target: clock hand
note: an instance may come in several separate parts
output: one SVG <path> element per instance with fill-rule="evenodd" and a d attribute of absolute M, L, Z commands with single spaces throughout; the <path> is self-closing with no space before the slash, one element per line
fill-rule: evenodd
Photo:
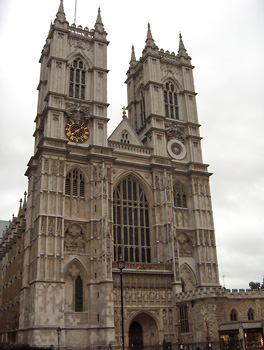
<path fill-rule="evenodd" d="M 82 128 L 81 126 L 80 128 L 76 130 L 73 132 L 72 131 L 72 135 L 76 136 L 76 132 L 77 134 Z"/>

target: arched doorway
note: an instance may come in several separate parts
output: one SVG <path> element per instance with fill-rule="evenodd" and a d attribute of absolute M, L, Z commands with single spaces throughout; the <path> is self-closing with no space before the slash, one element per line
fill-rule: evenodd
<path fill-rule="evenodd" d="M 129 332 L 129 346 L 131 350 L 141 350 L 143 347 L 143 333 L 141 325 L 137 322 L 133 322 L 130 327 Z"/>
<path fill-rule="evenodd" d="M 158 328 L 155 319 L 147 313 L 142 312 L 134 317 L 130 323 L 129 332 L 129 345 L 131 350 L 143 350 L 144 347 L 151 346 L 159 345 L 159 337 Z"/>

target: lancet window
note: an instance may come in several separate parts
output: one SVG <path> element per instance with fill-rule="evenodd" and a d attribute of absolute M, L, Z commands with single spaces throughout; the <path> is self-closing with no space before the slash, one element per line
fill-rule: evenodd
<path fill-rule="evenodd" d="M 83 310 L 83 283 L 82 279 L 79 274 L 78 276 L 75 280 L 75 312 L 82 312 Z"/>
<path fill-rule="evenodd" d="M 176 182 L 173 187 L 174 205 L 176 207 L 183 208 L 187 208 L 187 199 L 185 191 L 183 186 L 180 182 Z"/>
<path fill-rule="evenodd" d="M 180 314 L 180 327 L 181 333 L 185 333 L 189 332 L 188 312 L 188 310 L 187 305 L 182 305 L 184 306 L 180 306 L 179 310 Z"/>
<path fill-rule="evenodd" d="M 127 130 L 123 130 L 120 136 L 121 136 L 120 139 L 121 142 L 124 143 L 129 144 L 130 142 L 130 135 Z"/>
<path fill-rule="evenodd" d="M 254 311 L 251 307 L 248 311 L 248 320 L 254 320 Z"/>
<path fill-rule="evenodd" d="M 69 87 L 69 96 L 72 97 L 80 99 L 85 99 L 86 78 L 86 68 L 83 62 L 80 58 L 76 58 L 71 64 L 70 68 Z"/>
<path fill-rule="evenodd" d="M 114 260 L 117 261 L 122 256 L 123 259 L 128 262 L 151 263 L 150 233 L 149 210 L 149 205 L 146 196 L 139 183 L 130 176 L 119 183 L 115 189 L 113 195 L 114 202 L 113 205 L 114 233 Z"/>
<path fill-rule="evenodd" d="M 74 169 L 67 173 L 65 184 L 65 194 L 68 195 L 75 197 L 84 197 L 85 192 L 84 179 L 83 175 L 81 173 L 78 169 Z"/>
<path fill-rule="evenodd" d="M 230 315 L 230 319 L 233 323 L 233 321 L 237 321 L 237 313 L 235 309 L 232 309 Z"/>
<path fill-rule="evenodd" d="M 141 123 L 143 124 L 146 118 L 145 103 L 145 97 L 143 91 L 141 91 L 140 107 L 140 109 Z"/>
<path fill-rule="evenodd" d="M 179 112 L 178 97 L 175 85 L 170 81 L 166 83 L 164 89 L 164 96 L 165 112 L 165 116 L 168 118 L 179 120 Z"/>

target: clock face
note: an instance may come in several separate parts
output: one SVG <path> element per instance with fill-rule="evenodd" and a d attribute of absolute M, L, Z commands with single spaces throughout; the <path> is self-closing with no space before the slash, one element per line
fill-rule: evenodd
<path fill-rule="evenodd" d="M 173 139 L 169 141 L 167 145 L 167 150 L 171 157 L 175 159 L 176 160 L 181 160 L 185 158 L 187 152 L 186 149 L 185 145 L 179 140 L 177 139 Z"/>
<path fill-rule="evenodd" d="M 180 144 L 175 143 L 171 145 L 171 151 L 176 155 L 177 155 L 181 154 L 182 150 L 182 148 Z"/>
<path fill-rule="evenodd" d="M 74 121 L 72 120 L 68 122 L 65 127 L 65 134 L 68 139 L 73 142 L 78 143 L 84 143 L 89 137 L 89 132 L 88 128 L 86 124 L 79 121 Z"/>

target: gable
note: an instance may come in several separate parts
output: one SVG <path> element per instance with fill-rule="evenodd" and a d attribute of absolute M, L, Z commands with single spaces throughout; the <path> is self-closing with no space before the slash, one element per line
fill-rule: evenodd
<path fill-rule="evenodd" d="M 109 135 L 108 141 L 122 142 L 122 143 L 140 146 L 143 146 L 143 143 L 142 143 L 127 117 L 126 117 L 122 119 L 122 120 L 110 136 Z"/>

